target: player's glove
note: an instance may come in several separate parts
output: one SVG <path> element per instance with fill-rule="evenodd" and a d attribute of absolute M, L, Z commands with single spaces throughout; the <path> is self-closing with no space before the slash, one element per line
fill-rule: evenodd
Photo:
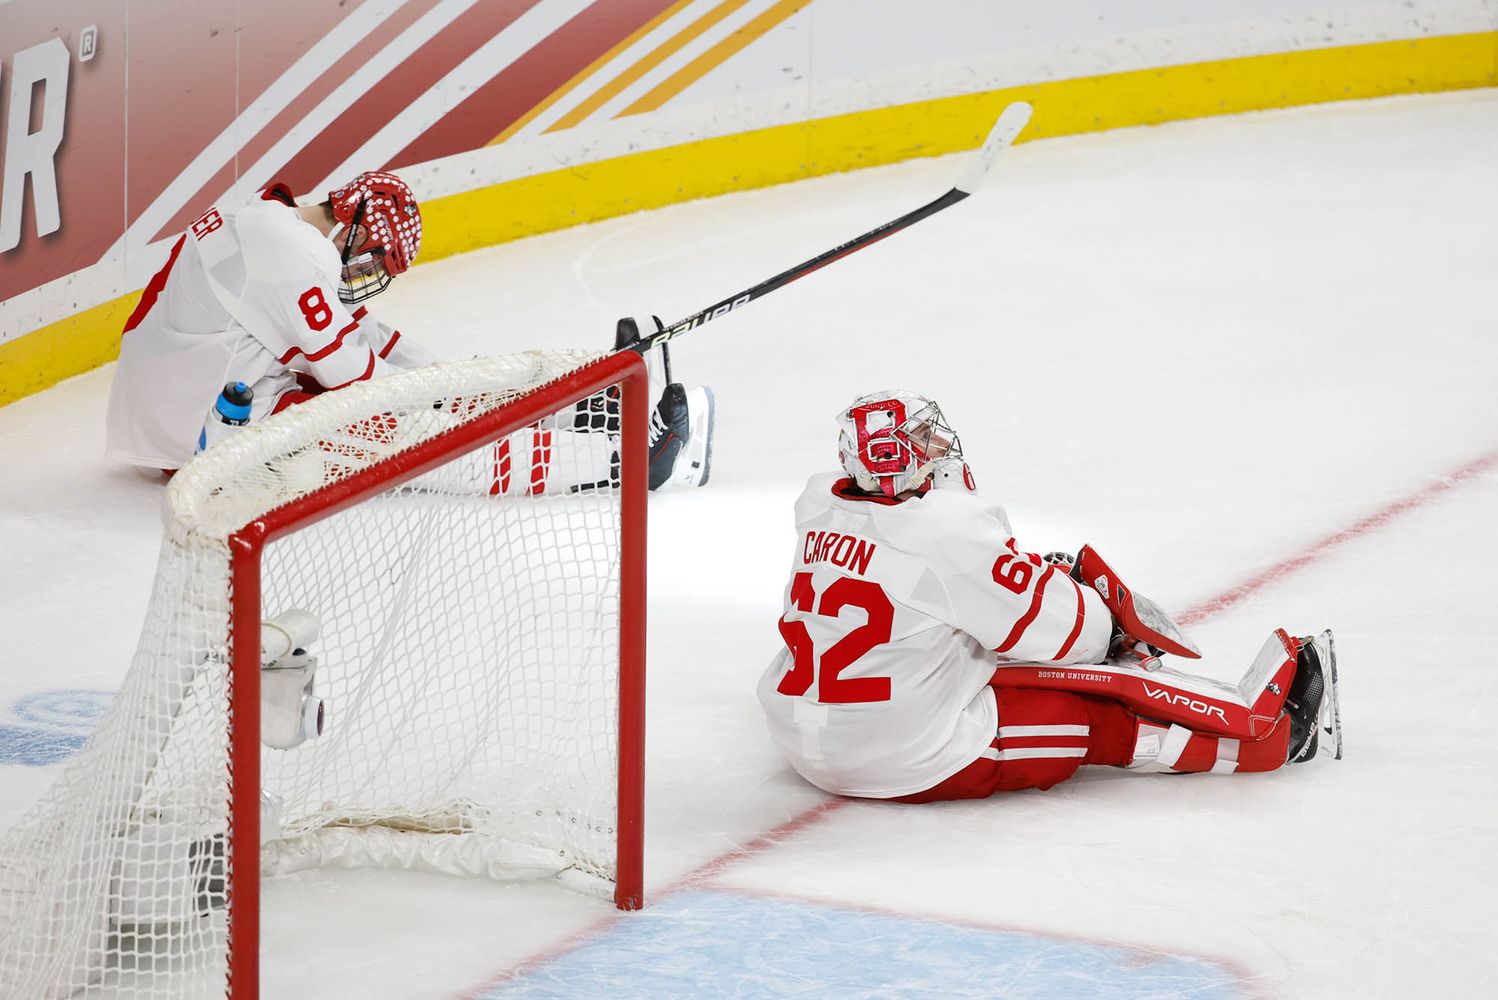
<path fill-rule="evenodd" d="M 1156 671 L 1161 665 L 1162 650 L 1141 640 L 1130 637 L 1115 621 L 1107 660 L 1130 666 L 1137 666 L 1146 671 Z"/>
<path fill-rule="evenodd" d="M 1071 575 L 1077 559 L 1074 554 L 1063 551 L 1046 552 L 1042 557 L 1046 563 L 1056 567 L 1064 573 Z"/>

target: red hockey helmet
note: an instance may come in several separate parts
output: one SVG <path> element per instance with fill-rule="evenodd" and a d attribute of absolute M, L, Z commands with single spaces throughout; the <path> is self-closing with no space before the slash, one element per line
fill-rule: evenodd
<path fill-rule="evenodd" d="M 419 208 L 410 187 L 394 174 L 383 172 L 366 172 L 328 194 L 328 202 L 337 225 L 333 234 L 335 241 L 344 233 L 342 244 L 343 279 L 339 294 L 341 300 L 351 305 L 385 290 L 395 275 L 405 272 L 415 260 L 420 247 L 422 228 Z"/>
<path fill-rule="evenodd" d="M 936 402 L 913 393 L 897 391 L 883 391 L 863 395 L 838 414 L 840 458 L 844 469 L 862 490 L 892 497 L 909 490 L 920 489 L 946 462 L 961 467 L 961 478 L 971 490 L 971 477 L 962 464 L 961 444 Z"/>

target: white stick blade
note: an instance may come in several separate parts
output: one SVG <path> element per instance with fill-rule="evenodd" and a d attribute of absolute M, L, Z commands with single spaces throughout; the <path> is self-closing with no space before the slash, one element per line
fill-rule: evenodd
<path fill-rule="evenodd" d="M 1000 153 L 1012 144 L 1031 118 L 1033 108 L 1028 102 L 1018 101 L 1008 105 L 1000 115 L 978 152 L 974 161 L 960 182 L 956 185 L 956 189 L 971 194 L 976 190 Z"/>

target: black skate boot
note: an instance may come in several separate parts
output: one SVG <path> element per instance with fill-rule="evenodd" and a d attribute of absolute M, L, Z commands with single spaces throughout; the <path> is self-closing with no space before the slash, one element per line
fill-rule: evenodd
<path fill-rule="evenodd" d="M 1286 763 L 1299 763 L 1312 759 L 1318 751 L 1318 732 L 1322 706 L 1328 688 L 1328 676 L 1316 643 L 1312 637 L 1301 638 L 1296 671 L 1283 707 L 1290 720 L 1291 732 Z"/>
<path fill-rule="evenodd" d="M 686 389 L 680 382 L 667 385 L 651 418 L 649 429 L 649 490 L 656 490 L 671 481 L 678 461 L 690 438 L 690 422 Z"/>
<path fill-rule="evenodd" d="M 653 491 L 668 486 L 705 486 L 710 476 L 716 403 L 714 393 L 706 386 L 687 387 L 671 380 L 669 351 L 665 344 L 644 353 L 651 391 L 657 393 L 658 403 L 652 413 L 648 431 L 649 489 Z M 575 404 L 571 429 L 616 434 L 620 431 L 619 394 L 615 387 Z M 637 320 L 628 316 L 617 321 L 614 351 L 637 349 L 642 339 Z M 609 481 L 572 487 L 574 491 L 609 488 Z M 664 327 L 658 317 L 651 317 L 658 331 Z M 617 455 L 612 480 L 618 482 Z"/>
<path fill-rule="evenodd" d="M 716 405 L 713 391 L 704 385 L 688 390 L 683 383 L 672 381 L 669 348 L 663 343 L 659 348 L 646 352 L 645 358 L 652 388 L 662 386 L 649 428 L 649 487 L 652 491 L 668 486 L 702 487 L 709 480 Z M 615 350 L 634 348 L 641 340 L 637 321 L 627 317 L 617 321 Z M 657 331 L 664 328 L 659 317 L 651 316 Z"/>

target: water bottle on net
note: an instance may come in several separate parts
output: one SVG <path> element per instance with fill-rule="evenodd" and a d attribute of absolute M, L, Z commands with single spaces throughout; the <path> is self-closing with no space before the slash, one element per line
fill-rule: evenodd
<path fill-rule="evenodd" d="M 249 423 L 253 391 L 246 383 L 237 381 L 225 384 L 201 430 L 196 452 L 201 452 Z"/>

